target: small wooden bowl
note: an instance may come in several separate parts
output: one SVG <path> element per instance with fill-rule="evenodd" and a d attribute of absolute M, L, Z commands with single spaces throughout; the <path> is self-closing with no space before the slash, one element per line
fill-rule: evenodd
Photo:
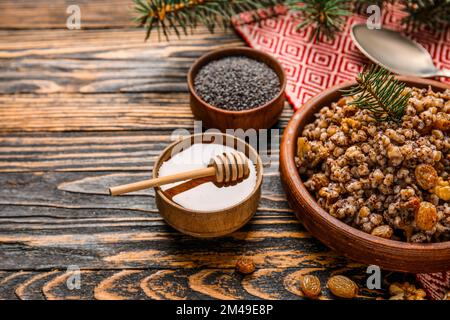
<path fill-rule="evenodd" d="M 286 77 L 284 70 L 280 63 L 271 56 L 263 52 L 254 49 L 242 47 L 220 49 L 207 54 L 198 59 L 192 66 L 187 77 L 190 94 L 190 104 L 192 112 L 196 118 L 202 121 L 204 127 L 218 129 L 224 132 L 228 129 L 266 129 L 271 127 L 278 121 L 284 106 L 285 99 Z M 231 111 L 213 106 L 202 100 L 197 94 L 195 88 L 194 81 L 197 74 L 201 68 L 211 61 L 231 56 L 245 56 L 263 62 L 275 71 L 279 78 L 281 87 L 279 93 L 274 99 L 263 105 L 252 109 L 239 111 Z"/>
<path fill-rule="evenodd" d="M 231 233 L 245 225 L 253 216 L 256 212 L 261 194 L 261 188 L 263 177 L 263 170 L 262 161 L 256 150 L 244 141 L 233 136 L 220 133 L 204 133 L 192 135 L 175 142 L 166 148 L 156 161 L 153 168 L 153 178 L 157 177 L 161 165 L 171 157 L 173 151 L 176 153 L 185 149 L 193 144 L 202 143 L 214 143 L 226 145 L 244 153 L 255 164 L 257 178 L 255 188 L 251 194 L 241 202 L 233 206 L 218 211 L 200 212 L 184 208 L 171 200 L 159 187 L 155 189 L 155 196 L 156 204 L 161 215 L 169 225 L 181 232 L 189 235 L 201 238 L 207 238 L 224 236 Z"/>
<path fill-rule="evenodd" d="M 389 270 L 416 273 L 424 273 L 444 271 L 450 270 L 450 242 L 423 244 L 415 244 L 385 239 L 371 235 L 350 226 L 332 216 L 318 205 L 313 195 L 308 192 L 303 183 L 293 159 L 296 154 L 297 138 L 304 127 L 314 119 L 314 114 L 323 107 L 337 101 L 342 96 L 340 89 L 346 89 L 356 83 L 347 83 L 333 87 L 323 92 L 307 102 L 295 114 L 288 124 L 283 136 L 280 149 L 280 169 L 282 181 L 291 207 L 295 210 L 298 218 L 309 231 L 324 244 L 349 258 L 365 264 L 374 264 Z M 441 91 L 450 88 L 448 85 L 439 82 L 423 79 L 407 77 L 398 77 L 410 87 L 426 88 L 430 86 L 436 91 Z"/>

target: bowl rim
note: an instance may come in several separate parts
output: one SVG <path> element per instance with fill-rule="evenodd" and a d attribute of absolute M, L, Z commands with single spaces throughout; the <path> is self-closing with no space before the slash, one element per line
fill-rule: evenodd
<path fill-rule="evenodd" d="M 187 80 L 189 92 L 202 104 L 202 106 L 211 111 L 216 112 L 223 113 L 227 115 L 248 115 L 269 107 L 276 101 L 284 96 L 287 84 L 287 78 L 285 70 L 279 61 L 271 55 L 259 50 L 247 47 L 229 47 L 227 48 L 217 49 L 203 55 L 192 64 L 187 75 Z M 281 70 L 281 78 L 279 75 L 280 85 L 280 89 L 277 95 L 269 101 L 262 105 L 250 109 L 242 110 L 228 110 L 217 107 L 210 104 L 205 101 L 197 94 L 194 83 L 194 71 L 198 68 L 199 71 L 203 66 L 212 61 L 221 59 L 225 57 L 239 56 L 240 55 L 248 57 L 254 60 L 258 60 L 247 54 L 253 53 L 257 56 L 263 57 L 275 65 Z M 224 53 L 224 56 L 216 59 L 214 57 L 220 53 Z M 272 66 L 266 63 L 267 66 L 276 72 Z"/>
<path fill-rule="evenodd" d="M 313 219 L 320 219 L 328 228 L 333 227 L 337 227 L 340 231 L 345 231 L 355 237 L 359 240 L 368 241 L 374 244 L 386 246 L 392 248 L 410 251 L 423 250 L 431 251 L 433 250 L 440 251 L 446 249 L 450 250 L 450 241 L 431 243 L 411 243 L 378 237 L 370 234 L 351 226 L 332 216 L 319 205 L 312 194 L 306 189 L 295 164 L 295 149 L 296 149 L 299 127 L 307 124 L 302 121 L 311 111 L 309 109 L 313 108 L 315 114 L 321 108 L 325 106 L 320 104 L 321 100 L 325 100 L 331 95 L 342 89 L 344 89 L 356 84 L 356 81 L 350 81 L 336 85 L 323 91 L 319 94 L 307 101 L 293 116 L 285 129 L 283 136 L 283 140 L 280 147 L 280 153 L 282 152 L 287 156 L 282 160 L 287 162 L 286 165 L 288 170 L 293 168 L 297 169 L 289 172 L 295 171 L 294 174 L 283 177 L 284 179 L 288 180 L 300 188 L 300 195 L 305 198 L 300 200 L 303 205 L 307 206 L 314 211 L 315 215 Z M 406 76 L 398 76 L 397 78 L 408 83 L 422 85 L 429 85 L 435 88 L 442 90 L 450 89 L 450 85 L 438 81 Z"/>
<path fill-rule="evenodd" d="M 250 199 L 258 189 L 260 189 L 262 184 L 264 171 L 263 170 L 262 160 L 260 157 L 258 152 L 249 144 L 245 141 L 235 136 L 229 134 L 218 132 L 205 132 L 203 133 L 190 134 L 179 139 L 168 145 L 160 154 L 153 165 L 152 172 L 152 177 L 157 179 L 159 168 L 163 162 L 163 156 L 178 144 L 188 140 L 195 139 L 195 137 L 201 137 L 203 142 L 203 136 L 215 136 L 220 135 L 234 139 L 242 143 L 249 148 L 249 152 L 253 152 L 257 157 L 256 163 L 254 163 L 256 171 L 256 176 L 257 178 L 255 186 L 251 193 L 245 198 L 239 202 L 231 206 L 217 210 L 203 211 L 189 209 L 182 206 L 167 197 L 160 187 L 154 187 L 155 191 L 168 203 L 177 208 L 191 214 L 211 214 L 220 213 L 227 210 L 231 210 L 238 207 Z"/>

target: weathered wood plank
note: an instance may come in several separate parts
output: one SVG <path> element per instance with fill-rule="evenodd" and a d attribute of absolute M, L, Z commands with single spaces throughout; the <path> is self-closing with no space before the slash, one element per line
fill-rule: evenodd
<path fill-rule="evenodd" d="M 100 0 L 54 0 L 50 1 L 44 0 L 23 0 L 19 1 L 0 1 L 0 29 L 23 29 L 66 28 L 66 22 L 68 17 L 67 8 L 71 5 L 78 5 L 81 11 L 81 29 L 94 28 L 128 27 L 136 25 L 132 20 L 134 15 L 132 8 L 132 1 L 126 0 L 110 0 L 107 2 Z"/>
<path fill-rule="evenodd" d="M 94 95 L 66 94 L 56 94 L 40 97 L 33 95 L 0 95 L 0 132 L 49 131 L 105 131 L 128 130 L 171 130 L 175 128 L 191 128 L 193 124 L 193 118 L 189 106 L 188 94 L 116 94 Z"/>
<path fill-rule="evenodd" d="M 8 186 L 0 196 L 0 269 L 56 268 L 70 264 L 76 264 L 86 268 L 108 268 L 120 266 L 151 266 L 192 267 L 203 265 L 218 267 L 229 266 L 228 258 L 244 253 L 249 250 L 262 259 L 270 252 L 267 262 L 271 266 L 278 264 L 292 266 L 298 264 L 304 255 L 328 251 L 315 240 L 301 227 L 289 208 L 282 192 L 279 177 L 272 175 L 265 176 L 262 198 L 257 214 L 248 226 L 223 239 L 207 240 L 199 240 L 180 234 L 166 225 L 159 216 L 153 200 L 153 193 L 112 198 L 104 194 L 96 183 L 87 183 L 77 186 L 78 189 L 68 192 L 67 181 L 97 177 L 96 173 L 49 173 L 0 174 L 0 185 Z M 114 174 L 107 174 L 111 182 L 116 183 Z M 284 261 L 283 256 L 292 254 L 294 258 Z M 289 252 L 289 248 L 296 248 L 298 251 Z"/>
<path fill-rule="evenodd" d="M 336 264 L 326 269 L 321 267 L 304 269 L 295 268 L 258 268 L 256 272 L 247 276 L 240 275 L 231 268 L 223 269 L 196 268 L 175 270 L 169 269 L 130 269 L 106 270 L 86 269 L 79 272 L 81 288 L 69 289 L 67 282 L 68 278 L 74 273 L 61 269 L 38 272 L 32 271 L 6 272 L 0 280 L 0 299 L 129 299 L 175 299 L 179 300 L 190 299 L 287 299 L 291 300 L 304 299 L 299 286 L 299 275 L 312 274 L 317 275 L 322 283 L 322 294 L 319 299 L 327 299 L 334 298 L 325 285 L 328 278 L 335 274 L 342 274 L 350 277 L 360 286 L 360 292 L 357 299 L 388 298 L 387 288 L 391 282 L 403 277 L 396 274 L 387 274 L 383 281 L 381 290 L 370 290 L 366 288 L 367 273 L 364 266 L 346 263 L 345 261 L 336 261 Z"/>
<path fill-rule="evenodd" d="M 212 35 L 201 27 L 193 36 L 184 37 L 180 40 L 174 39 L 169 43 L 164 41 L 158 42 L 157 35 L 153 34 L 149 42 L 144 42 L 145 33 L 141 30 L 133 29 L 75 30 L 53 30 L 43 32 L 39 30 L 0 30 L 0 69 L 2 73 L 0 80 L 0 93 L 47 93 L 68 92 L 91 93 L 132 92 L 186 92 L 186 74 L 192 63 L 196 58 L 209 51 L 220 47 L 244 45 L 243 41 L 232 31 Z"/>
<path fill-rule="evenodd" d="M 76 210 L 87 209 L 95 211 L 103 209 L 120 210 L 133 210 L 148 214 L 157 212 L 153 199 L 155 193 L 151 190 L 118 197 L 110 197 L 107 193 L 107 188 L 118 183 L 143 178 L 145 174 L 131 176 L 106 172 L 101 174 L 93 172 L 63 172 L 59 173 L 51 172 L 36 172 L 34 173 L 5 173 L 0 175 L 0 184 L 5 187 L 0 194 L 0 205 L 7 206 L 2 212 L 2 218 L 9 212 L 8 217 L 21 216 L 21 211 L 8 206 L 26 206 L 45 207 L 59 209 L 71 209 L 75 215 Z M 279 177 L 274 175 L 265 175 L 263 185 L 261 202 L 259 207 L 261 211 L 273 211 L 274 215 L 290 213 L 281 185 Z M 56 209 L 54 217 L 69 217 L 64 214 L 58 215 Z M 24 216 L 30 216 L 28 211 Z M 101 214 L 101 210 L 97 214 Z"/>
<path fill-rule="evenodd" d="M 66 268 L 70 265 L 76 265 L 82 268 L 99 268 L 106 269 L 129 268 L 197 268 L 201 267 L 218 268 L 233 268 L 237 258 L 244 254 L 252 257 L 262 267 L 276 268 L 301 267 L 336 264 L 335 259 L 343 259 L 334 253 L 331 253 L 307 233 L 298 223 L 293 216 L 282 218 L 271 216 L 266 212 L 259 212 L 252 222 L 240 230 L 224 238 L 209 240 L 201 240 L 183 235 L 170 228 L 160 220 L 128 217 L 117 221 L 111 221 L 118 213 L 111 210 L 111 220 L 106 222 L 100 218 L 84 219 L 79 218 L 53 223 L 51 218 L 20 218 L 21 222 L 0 221 L 1 229 L 0 241 L 1 245 L 0 270 L 43 270 L 57 268 Z M 35 207 L 33 211 L 37 214 L 48 215 L 45 209 Z M 70 215 L 71 210 L 59 210 L 60 213 Z M 22 226 L 11 229 L 11 225 Z M 272 221 L 279 222 L 273 225 Z"/>
<path fill-rule="evenodd" d="M 164 124 L 156 124 L 147 131 L 91 132 L 79 133 L 75 132 L 53 133 L 0 133 L 0 172 L 55 171 L 137 171 L 150 172 L 154 162 L 161 152 L 181 134 L 187 134 L 191 132 L 201 132 L 201 128 L 193 129 L 193 118 L 184 128 L 181 126 L 173 131 L 164 128 Z M 270 142 L 280 140 L 282 131 L 274 131 L 273 137 L 267 138 L 268 150 L 264 147 L 258 149 L 262 155 L 266 173 L 278 172 L 278 146 Z M 283 120 L 279 122 L 281 126 L 288 120 Z M 182 133 L 179 129 L 185 129 Z M 270 159 L 266 158 L 270 154 Z"/>
<path fill-rule="evenodd" d="M 32 131 L 121 131 L 150 130 L 154 131 L 163 130 L 169 131 L 177 129 L 193 129 L 194 121 L 189 105 L 189 95 L 185 93 L 152 93 L 135 93 L 133 94 L 95 94 L 91 95 L 81 94 L 62 94 L 40 95 L 28 94 L 0 95 L 0 134 L 5 133 Z M 286 103 L 279 126 L 284 127 L 292 115 L 292 108 Z M 47 140 L 53 140 L 50 135 Z M 12 137 L 9 133 L 6 138 Z M 0 141 L 0 147 L 4 144 Z M 170 135 L 170 131 L 165 133 Z M 109 138 L 107 133 L 105 138 Z"/>
<path fill-rule="evenodd" d="M 49 135 L 45 134 L 31 133 L 26 135 L 20 134 L 4 134 L 0 136 L 0 170 L 5 172 L 26 171 L 99 171 L 107 170 L 150 171 L 154 161 L 159 154 L 171 141 L 169 132 L 148 131 L 150 132 L 128 132 L 118 133 L 114 132 L 102 133 L 69 133 Z"/>

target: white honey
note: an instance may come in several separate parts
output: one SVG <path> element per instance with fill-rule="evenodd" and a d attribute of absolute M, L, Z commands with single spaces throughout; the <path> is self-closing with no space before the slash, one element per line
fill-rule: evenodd
<path fill-rule="evenodd" d="M 176 203 L 186 208 L 191 210 L 207 212 L 208 211 L 218 211 L 230 207 L 239 203 L 249 196 L 255 188 L 257 179 L 255 165 L 250 159 L 248 159 L 250 172 L 248 177 L 244 180 L 232 186 L 220 187 L 211 182 L 207 182 L 176 195 L 171 199 Z M 232 147 L 216 144 L 205 144 L 197 143 L 175 155 L 170 159 L 162 164 L 159 170 L 158 176 L 161 177 L 178 173 L 207 167 L 211 159 L 217 155 L 226 152 L 234 151 Z M 162 190 L 166 190 L 184 182 L 169 184 L 161 187 Z"/>

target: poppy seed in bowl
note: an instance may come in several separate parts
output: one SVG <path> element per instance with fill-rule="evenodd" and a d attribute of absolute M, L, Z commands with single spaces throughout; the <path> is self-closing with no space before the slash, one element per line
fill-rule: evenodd
<path fill-rule="evenodd" d="M 281 89 L 280 80 L 276 72 L 264 63 L 253 59 L 241 56 L 231 56 L 210 62 L 201 68 L 195 78 L 194 82 L 196 93 L 206 102 L 211 105 L 222 109 L 236 111 L 251 109 L 264 105 L 276 97 L 279 93 Z"/>

